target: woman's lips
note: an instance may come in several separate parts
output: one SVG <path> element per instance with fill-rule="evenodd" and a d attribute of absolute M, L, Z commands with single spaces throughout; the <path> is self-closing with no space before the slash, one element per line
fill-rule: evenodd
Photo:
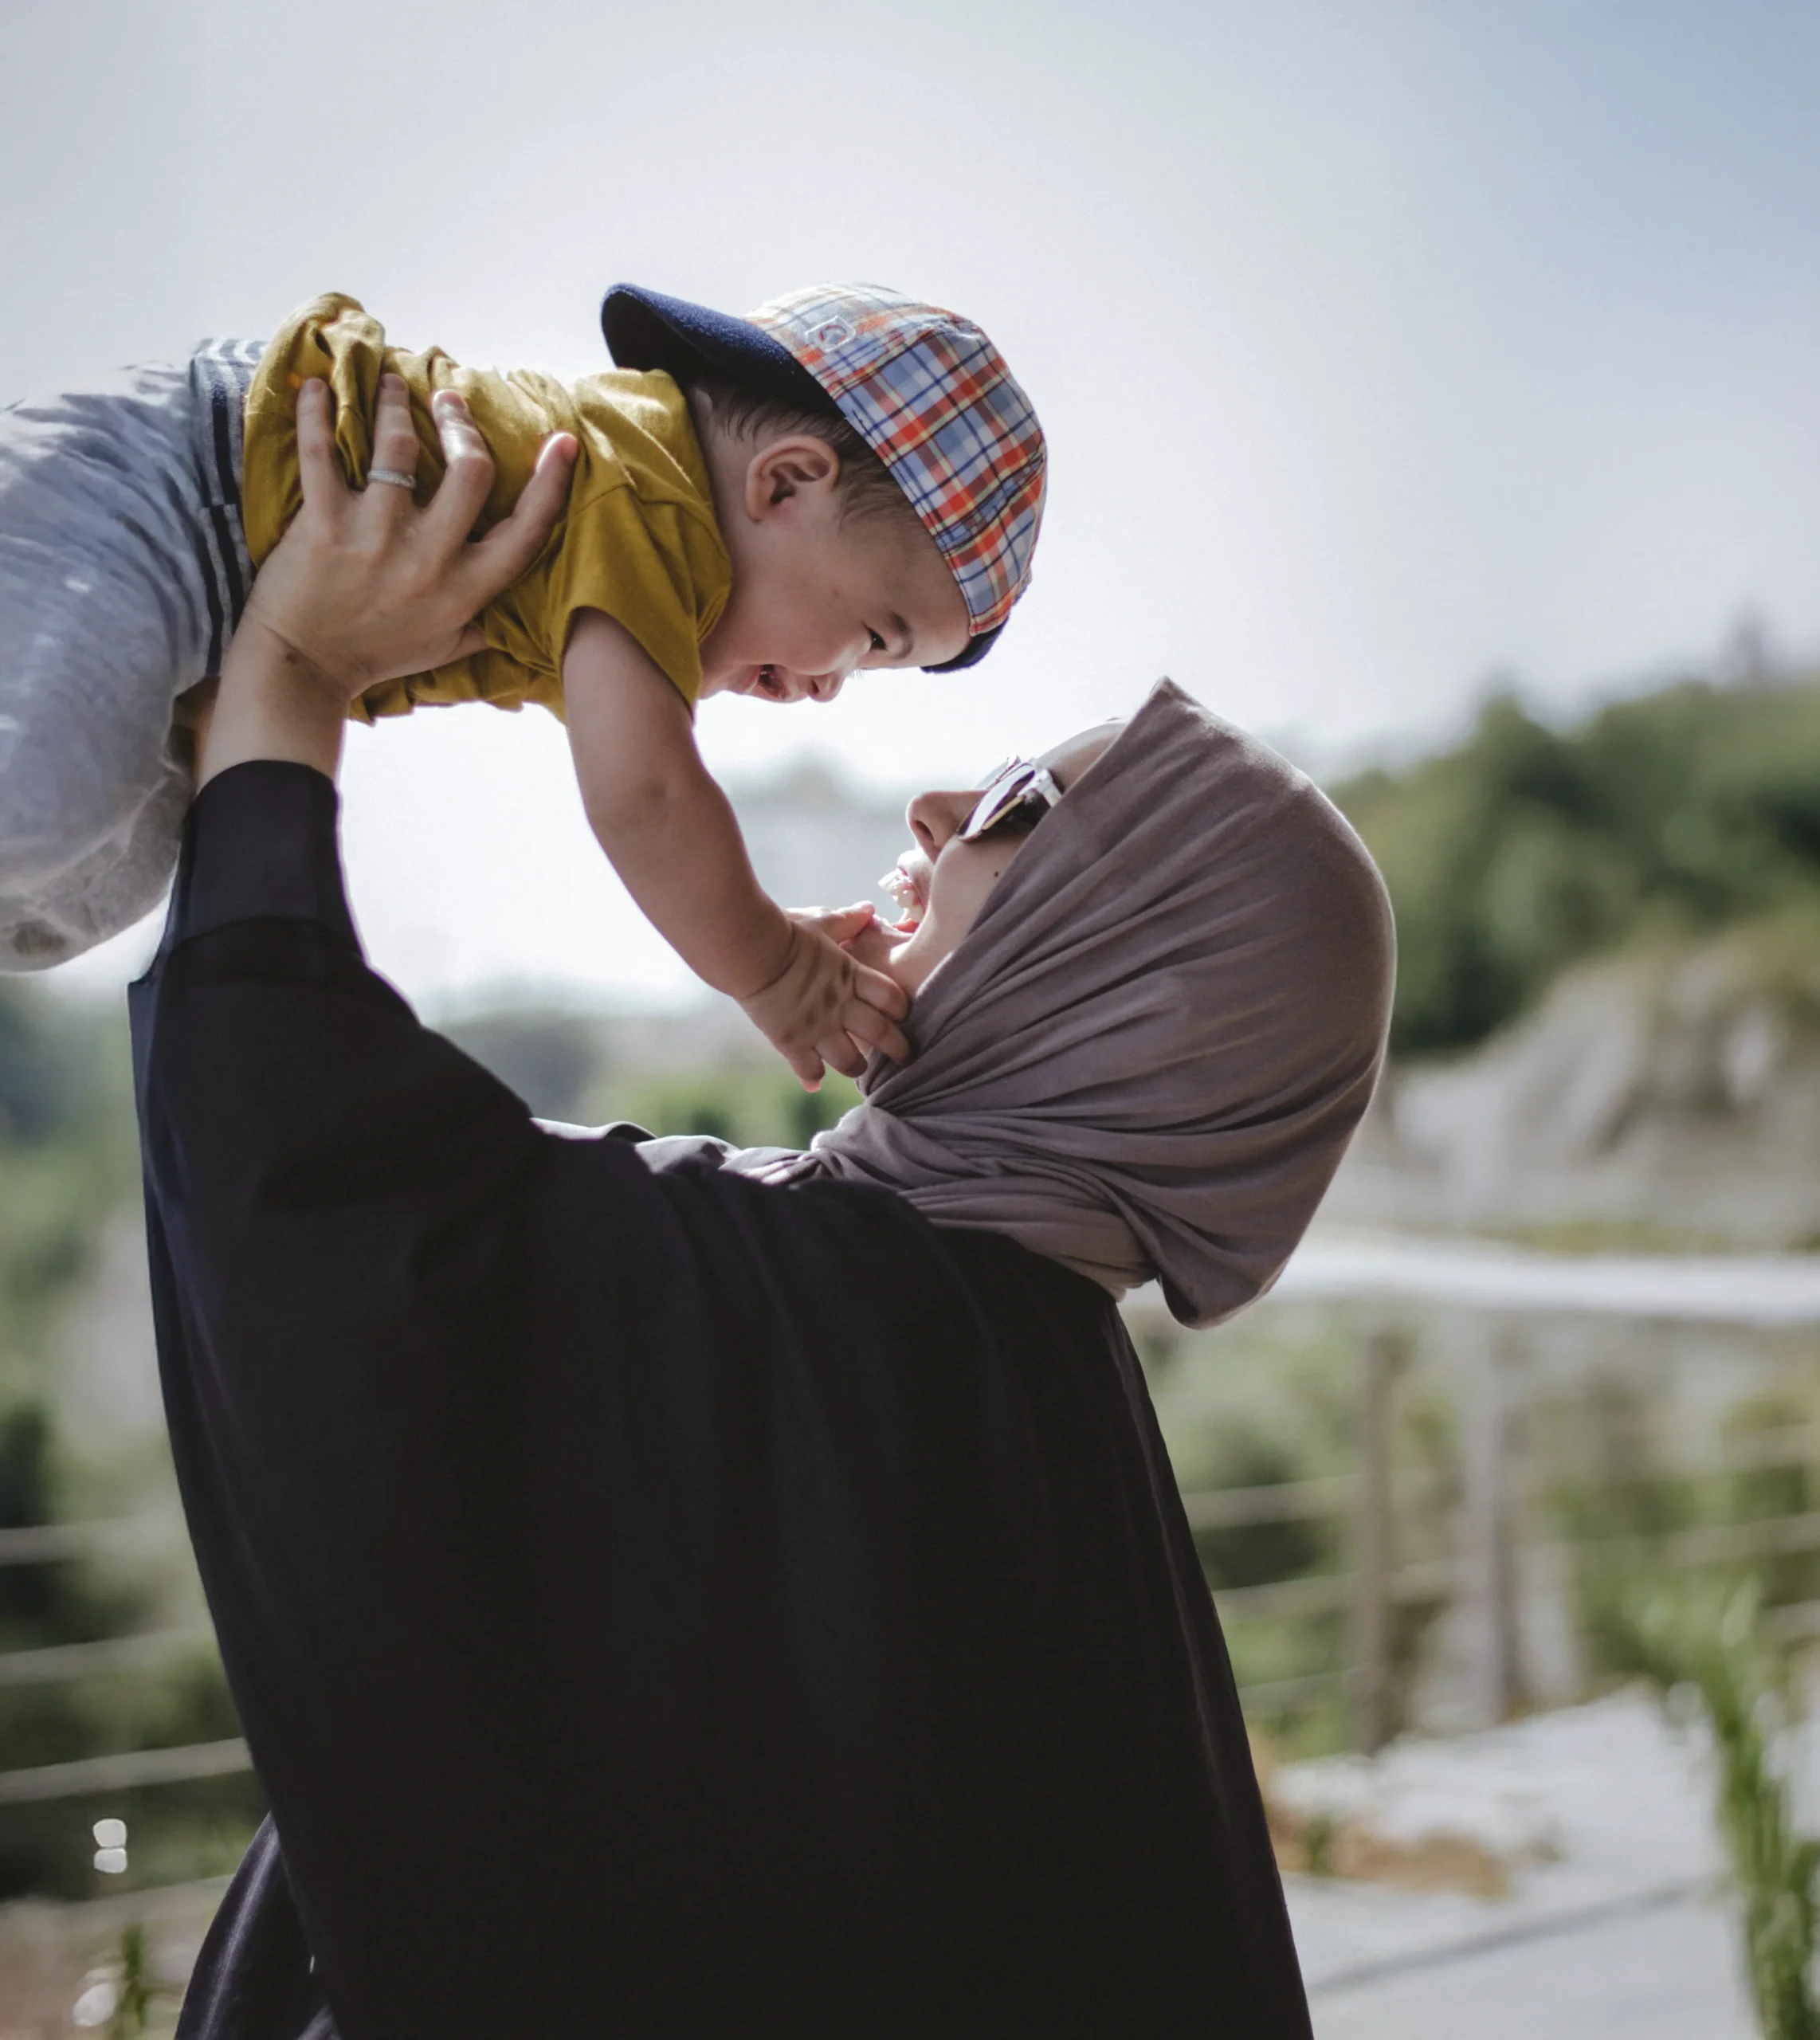
<path fill-rule="evenodd" d="M 921 922 L 926 905 L 922 890 L 915 877 L 900 863 L 879 881 L 880 889 L 885 892 L 899 908 L 902 917 L 896 924 L 900 932 L 913 931 Z"/>

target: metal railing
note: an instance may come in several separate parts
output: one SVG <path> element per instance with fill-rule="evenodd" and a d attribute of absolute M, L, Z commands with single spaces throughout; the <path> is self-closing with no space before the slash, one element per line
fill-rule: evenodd
<path fill-rule="evenodd" d="M 1442 1602 L 1457 1610 L 1475 1638 L 1476 1713 L 1487 1721 L 1505 1718 L 1524 1696 L 1517 1605 L 1520 1562 L 1551 1565 L 1562 1575 L 1630 1556 L 1667 1572 L 1772 1561 L 1820 1551 L 1820 1512 L 1806 1510 L 1667 1528 L 1647 1537 L 1524 1536 L 1513 1482 L 1512 1428 L 1525 1401 L 1527 1340 L 1564 1322 L 1720 1327 L 1755 1335 L 1820 1325 L 1820 1256 L 1653 1258 L 1631 1255 L 1560 1257 L 1495 1245 L 1345 1238 L 1314 1241 L 1292 1264 L 1275 1295 L 1281 1304 L 1343 1307 L 1357 1318 L 1354 1473 L 1272 1486 L 1190 1491 L 1182 1497 L 1190 1528 L 1202 1533 L 1266 1523 L 1326 1522 L 1339 1525 L 1351 1553 L 1349 1567 L 1214 1590 L 1222 1617 L 1239 1623 L 1342 1616 L 1348 1648 L 1325 1669 L 1240 1685 L 1247 1712 L 1265 1716 L 1343 1694 L 1355 1744 L 1375 1750 L 1390 1733 L 1395 1611 L 1412 1603 Z M 1451 1552 L 1398 1559 L 1401 1532 L 1416 1498 L 1394 1474 L 1393 1444 L 1400 1363 L 1418 1336 L 1447 1344 L 1459 1434 Z M 1806 1422 L 1741 1436 L 1695 1457 L 1652 1459 L 1638 1481 L 1690 1481 L 1820 1465 L 1820 1424 Z M 1820 1638 L 1820 1599 L 1768 1607 L 1761 1618 L 1767 1634 L 1790 1642 Z M 1179 1336 L 1155 1299 L 1140 1297 L 1127 1306 L 1132 1328 L 1172 1345 Z"/>
<path fill-rule="evenodd" d="M 245 1742 L 234 1737 L 206 1743 L 119 1752 L 28 1767 L 0 1770 L 0 1806 L 19 1805 L 222 1776 L 252 1769 Z M 131 1633 L 81 1643 L 45 1646 L 0 1653 L 0 1689 L 101 1677 L 130 1677 L 189 1654 L 213 1650 L 214 1630 L 204 1622 Z M 9 1567 L 127 1556 L 173 1546 L 182 1536 L 182 1518 L 170 1509 L 141 1516 L 0 1529 L 0 1567 Z"/>
<path fill-rule="evenodd" d="M 1647 1281 L 1637 1257 L 1587 1257 L 1570 1262 L 1500 1248 L 1449 1247 L 1428 1256 L 1394 1242 L 1317 1250 L 1292 1265 L 1278 1293 L 1282 1298 L 1366 1307 L 1357 1345 L 1356 1472 L 1273 1485 L 1191 1489 L 1182 1496 L 1190 1529 L 1202 1534 L 1271 1524 L 1322 1521 L 1344 1525 L 1353 1556 L 1351 1567 L 1217 1590 L 1213 1598 L 1223 1618 L 1238 1622 L 1343 1616 L 1349 1642 L 1343 1660 L 1321 1669 L 1241 1685 L 1247 1711 L 1267 1714 L 1344 1693 L 1359 1746 L 1375 1749 L 1389 1733 L 1392 1634 L 1399 1606 L 1442 1600 L 1463 1604 L 1478 1635 L 1480 1696 L 1486 1717 L 1501 1718 L 1519 1696 L 1515 1547 L 1508 1434 L 1513 1404 L 1508 1326 L 1525 1320 L 1602 1315 L 1755 1326 L 1820 1324 L 1820 1261 L 1662 1263 Z M 1467 1348 L 1456 1371 L 1461 1395 L 1456 1551 L 1398 1560 L 1399 1516 L 1410 1500 L 1392 1470 L 1393 1410 L 1400 1344 L 1408 1335 L 1399 1308 L 1441 1304 Z M 251 1767 L 243 1741 L 230 1739 L 0 1771 L 0 1806 L 225 1775 Z M 191 1626 L 0 1654 L 0 1688 L 96 1677 L 130 1678 L 211 1642 L 206 1626 Z M 1820 1551 L 1820 1511 L 1669 1529 L 1650 1542 L 1649 1563 L 1670 1570 L 1748 1563 Z M 171 1542 L 182 1533 L 179 1518 L 167 1515 L 0 1531 L 0 1567 L 114 1556 Z M 1696 1461 L 1653 1466 L 1651 1477 L 1695 1479 L 1820 1462 L 1820 1423 L 1738 1438 Z M 1790 1641 L 1820 1637 L 1820 1600 L 1770 1608 L 1765 1629 Z M 1624 1540 L 1527 1544 L 1523 1548 L 1573 1565 Z M 1127 1310 L 1138 1331 L 1159 1307 L 1140 1297 Z"/>

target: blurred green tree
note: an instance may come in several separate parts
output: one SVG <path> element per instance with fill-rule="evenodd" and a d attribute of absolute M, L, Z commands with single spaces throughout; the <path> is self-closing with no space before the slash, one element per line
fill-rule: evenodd
<path fill-rule="evenodd" d="M 1542 724 L 1508 691 L 1489 698 L 1463 745 L 1402 771 L 1367 771 L 1336 788 L 1335 796 L 1379 861 L 1397 912 L 1400 959 L 1392 1043 L 1409 1053 L 1472 1046 L 1523 1010 L 1567 963 L 1622 940 L 1651 918 L 1708 926 L 1820 897 L 1820 683 L 1728 687 L 1689 681 L 1610 704 L 1578 727 L 1561 732 Z"/>

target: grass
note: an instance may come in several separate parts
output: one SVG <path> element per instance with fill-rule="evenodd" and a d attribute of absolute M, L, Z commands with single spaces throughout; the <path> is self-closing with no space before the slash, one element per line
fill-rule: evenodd
<path fill-rule="evenodd" d="M 1695 1591 L 1654 1586 L 1637 1589 L 1627 1598 L 1628 1630 L 1638 1665 L 1666 1695 L 1689 1697 L 1711 1733 L 1718 1767 L 1716 1814 L 1742 1906 L 1747 1979 L 1763 2040 L 1820 2040 L 1820 2011 L 1813 1992 L 1820 1844 L 1796 1831 L 1788 1782 L 1776 1763 L 1775 1732 L 1786 1721 L 1789 1688 L 1784 1666 L 1756 1632 L 1759 1586 L 1748 1579 L 1730 1588 Z"/>

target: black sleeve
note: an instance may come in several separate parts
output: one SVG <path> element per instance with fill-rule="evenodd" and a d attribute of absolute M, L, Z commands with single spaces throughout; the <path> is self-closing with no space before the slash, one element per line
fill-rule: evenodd
<path fill-rule="evenodd" d="M 473 1893 L 450 1869 L 477 1854 L 520 1864 L 517 1765 L 484 1762 L 516 1720 L 526 1608 L 510 1412 L 514 1340 L 526 1280 L 522 1183 L 546 1141 L 517 1098 L 415 1017 L 363 959 L 342 885 L 332 785 L 304 767 L 256 763 L 221 775 L 195 803 L 161 953 L 131 997 L 155 1316 L 171 1442 L 191 1533 L 236 1701 L 284 1842 L 290 1882 L 266 1874 L 251 1897 L 268 1923 L 292 1891 L 347 2036 L 398 2031 L 402 2003 L 437 1998 L 436 1968 L 399 1983 L 392 1958 L 417 1969 Z M 262 2003 L 297 1995 L 267 1979 L 237 1979 L 226 1999 Z M 636 1200 L 650 1180 L 626 1143 L 603 1144 Z M 218 2029 L 276 2040 L 241 2014 Z M 604 1303 L 614 1287 L 604 1253 L 593 1289 Z"/>
<path fill-rule="evenodd" d="M 1004 1240 L 932 1229 L 900 1198 L 842 1185 L 767 1186 L 717 1171 L 700 1153 L 657 1171 L 626 1140 L 547 1136 L 512 1093 L 431 1030 L 364 963 L 341 888 L 331 787 L 302 767 L 257 763 L 213 781 L 196 804 L 164 948 L 132 1000 L 159 1359 L 177 1471 L 227 1671 L 280 1841 L 256 1849 L 209 1956 L 186 2039 L 277 2040 L 325 1993 L 343 2040 L 497 2040 L 501 2034 L 989 2035 L 1305 2037 L 1307 2014 L 1226 1663 L 1128 1344 L 1102 1293 Z"/>

